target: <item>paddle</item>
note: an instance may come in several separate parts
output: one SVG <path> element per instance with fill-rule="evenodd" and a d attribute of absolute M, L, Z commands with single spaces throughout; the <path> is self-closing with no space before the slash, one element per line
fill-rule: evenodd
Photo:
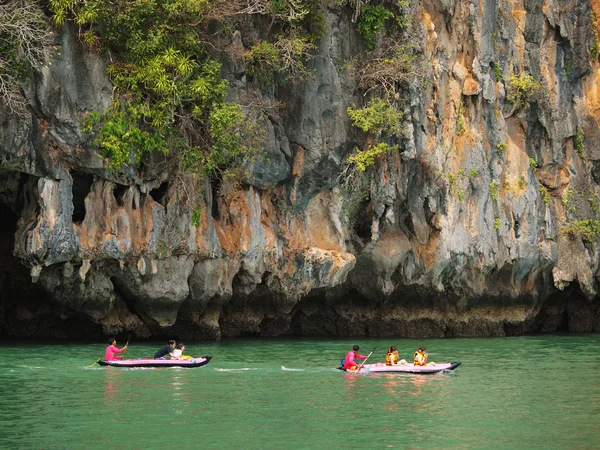
<path fill-rule="evenodd" d="M 364 360 L 359 366 L 359 367 L 357 372 L 361 370 L 368 359 L 373 353 L 376 350 L 377 346 L 374 347 L 374 348 Z"/>
<path fill-rule="evenodd" d="M 132 334 L 129 334 L 128 337 L 128 339 L 125 346 L 126 347 L 124 351 L 122 352 L 121 357 L 120 359 L 123 360 L 124 355 L 128 348 L 128 345 L 131 339 Z"/>

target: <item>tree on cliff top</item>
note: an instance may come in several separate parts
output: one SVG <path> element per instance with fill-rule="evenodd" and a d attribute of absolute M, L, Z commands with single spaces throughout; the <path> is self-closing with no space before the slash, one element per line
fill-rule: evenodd
<path fill-rule="evenodd" d="M 0 3 L 0 103 L 14 113 L 21 115 L 26 112 L 26 102 L 21 91 L 23 81 L 32 69 L 39 70 L 44 66 L 45 58 L 44 51 L 52 44 L 53 36 L 44 14 L 37 2 L 30 0 L 26 0 L 19 2 L 6 2 Z"/>

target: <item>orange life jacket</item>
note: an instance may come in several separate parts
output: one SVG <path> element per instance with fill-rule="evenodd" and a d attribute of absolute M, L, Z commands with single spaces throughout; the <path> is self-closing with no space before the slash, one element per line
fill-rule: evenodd
<path fill-rule="evenodd" d="M 386 365 L 390 366 L 396 363 L 398 356 L 397 352 L 392 352 L 388 351 L 386 355 Z"/>
<path fill-rule="evenodd" d="M 425 366 L 426 364 L 426 359 L 424 354 L 418 351 L 415 351 L 414 354 L 414 365 L 417 366 Z"/>

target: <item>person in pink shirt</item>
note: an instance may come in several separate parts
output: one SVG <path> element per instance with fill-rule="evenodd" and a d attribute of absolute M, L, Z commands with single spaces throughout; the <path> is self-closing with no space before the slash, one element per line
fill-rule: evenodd
<path fill-rule="evenodd" d="M 123 348 L 119 349 L 116 346 L 116 338 L 111 338 L 110 337 L 108 341 L 110 345 L 106 348 L 105 360 L 108 361 L 113 361 L 122 358 L 122 356 L 115 356 L 115 353 L 120 353 L 127 349 L 128 345 L 127 343 Z"/>
<path fill-rule="evenodd" d="M 354 345 L 352 350 L 346 356 L 344 360 L 343 367 L 345 369 L 349 369 L 353 370 L 358 368 L 360 366 L 355 360 L 355 358 L 363 359 L 363 360 L 367 358 L 367 356 L 362 355 L 358 353 L 359 345 Z"/>

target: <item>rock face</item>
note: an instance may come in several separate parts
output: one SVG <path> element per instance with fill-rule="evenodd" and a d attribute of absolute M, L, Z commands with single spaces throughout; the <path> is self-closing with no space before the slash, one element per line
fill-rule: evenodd
<path fill-rule="evenodd" d="M 265 158 L 252 165 L 248 185 L 214 194 L 209 183 L 184 174 L 165 171 L 110 173 L 80 126 L 86 112 L 103 111 L 111 104 L 112 88 L 102 56 L 83 51 L 71 27 L 62 29 L 58 62 L 40 72 L 25 93 L 32 108 L 28 121 L 0 110 L 0 207 L 2 215 L 0 334 L 13 336 L 91 337 L 128 331 L 140 336 L 167 335 L 203 339 L 250 335 L 357 335 L 410 337 L 445 336 L 497 336 L 546 331 L 600 331 L 598 237 L 584 238 L 560 231 L 573 222 L 598 219 L 600 200 L 600 62 L 590 56 L 590 47 L 599 33 L 589 15 L 600 17 L 600 1 L 521 0 L 516 2 L 427 0 L 414 2 L 417 37 L 423 48 L 424 74 L 407 90 L 407 134 L 399 149 L 377 163 L 368 195 L 356 217 L 349 217 L 346 194 L 339 182 L 348 155 L 365 140 L 349 122 L 347 108 L 362 101 L 354 74 L 345 68 L 350 59 L 366 52 L 348 11 L 331 5 L 325 12 L 327 33 L 315 51 L 313 78 L 286 85 L 268 99 L 239 73 L 239 61 L 223 61 L 233 100 L 250 91 L 271 101 L 285 101 L 286 108 L 269 114 L 266 124 Z M 507 100 L 508 75 L 526 72 L 541 82 L 540 94 L 525 108 Z"/>

